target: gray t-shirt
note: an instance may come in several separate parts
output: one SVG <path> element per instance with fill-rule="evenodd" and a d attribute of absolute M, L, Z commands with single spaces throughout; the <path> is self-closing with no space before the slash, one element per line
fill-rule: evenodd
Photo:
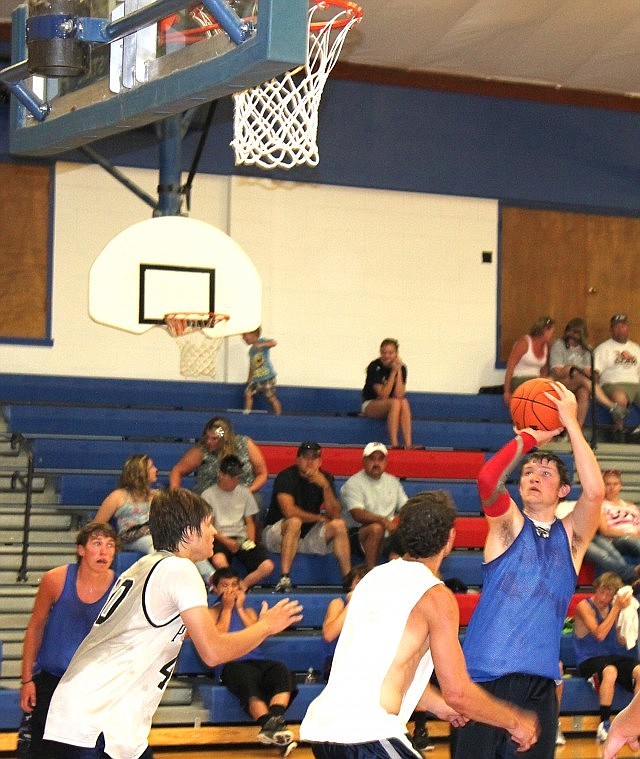
<path fill-rule="evenodd" d="M 240 484 L 232 491 L 225 491 L 216 484 L 208 488 L 202 493 L 202 498 L 213 508 L 214 525 L 217 531 L 226 536 L 241 539 L 247 538 L 245 522 L 245 517 L 255 515 L 259 510 L 255 498 L 248 488 Z"/>

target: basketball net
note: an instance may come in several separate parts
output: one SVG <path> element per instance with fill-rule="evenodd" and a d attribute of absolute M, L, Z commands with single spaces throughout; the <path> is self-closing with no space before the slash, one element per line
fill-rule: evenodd
<path fill-rule="evenodd" d="M 349 0 L 320 0 L 309 9 L 309 25 L 307 63 L 268 82 L 234 94 L 234 138 L 230 145 L 235 149 L 235 164 L 254 164 L 266 169 L 279 167 L 287 169 L 300 164 L 317 165 L 319 161 L 317 142 L 318 110 L 324 86 L 339 56 L 348 32 L 362 17 L 362 8 Z M 333 15 L 325 21 L 314 20 L 317 14 L 326 9 Z"/>
<path fill-rule="evenodd" d="M 229 315 L 212 313 L 197 313 L 170 313 L 165 315 L 164 320 L 169 334 L 176 342 L 180 351 L 180 372 L 183 377 L 216 376 L 217 354 L 224 336 L 205 333 L 205 329 L 213 329 L 216 325 L 229 320 Z"/>

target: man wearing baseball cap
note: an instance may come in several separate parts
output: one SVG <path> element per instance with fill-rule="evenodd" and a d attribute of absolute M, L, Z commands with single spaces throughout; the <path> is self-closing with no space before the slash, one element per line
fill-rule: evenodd
<path fill-rule="evenodd" d="M 373 568 L 378 562 L 383 552 L 383 542 L 396 532 L 396 514 L 407 500 L 407 496 L 398 478 L 386 473 L 387 459 L 387 447 L 381 442 L 370 442 L 363 449 L 363 469 L 348 479 L 344 484 L 340 492 L 342 502 L 353 518 L 360 526 L 353 531 L 369 569 Z"/>
<path fill-rule="evenodd" d="M 610 320 L 610 338 L 596 347 L 594 354 L 595 368 L 602 388 L 606 395 L 622 409 L 626 411 L 632 403 L 640 407 L 640 345 L 628 339 L 629 335 L 629 319 L 625 313 L 620 313 L 612 316 Z M 621 438 L 623 434 L 623 418 L 616 422 L 617 437 Z"/>
<path fill-rule="evenodd" d="M 345 522 L 341 517 L 342 510 L 341 505 L 335 493 L 333 476 L 321 468 L 321 447 L 316 441 L 303 441 L 297 451 L 296 463 L 280 472 L 274 483 L 270 507 L 266 517 L 262 540 L 267 550 L 281 553 L 282 575 L 275 588 L 276 592 L 289 592 L 292 587 L 290 572 L 296 552 L 324 555 L 334 552 L 343 577 L 351 571 L 351 556 L 349 538 Z"/>

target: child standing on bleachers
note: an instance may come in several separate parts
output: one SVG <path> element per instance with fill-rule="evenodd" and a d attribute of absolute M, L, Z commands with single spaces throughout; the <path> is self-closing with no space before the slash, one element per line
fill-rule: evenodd
<path fill-rule="evenodd" d="M 263 393 L 274 414 L 280 414 L 282 409 L 275 392 L 276 380 L 277 375 L 270 359 L 270 349 L 277 345 L 276 340 L 261 337 L 261 326 L 253 331 L 244 333 L 242 337 L 245 343 L 250 346 L 249 351 L 249 370 L 247 384 L 244 394 L 244 413 L 249 413 L 253 407 L 253 399 L 256 394 Z"/>

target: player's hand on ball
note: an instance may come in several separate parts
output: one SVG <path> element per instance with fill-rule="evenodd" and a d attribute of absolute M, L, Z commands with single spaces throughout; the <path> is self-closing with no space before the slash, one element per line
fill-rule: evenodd
<path fill-rule="evenodd" d="M 269 608 L 267 603 L 263 600 L 259 619 L 267 623 L 270 635 L 275 634 L 282 631 L 291 625 L 302 620 L 302 614 L 303 608 L 299 602 L 295 600 L 284 599 Z"/>
<path fill-rule="evenodd" d="M 532 428 L 525 428 L 520 430 L 516 430 L 517 433 L 524 432 L 532 436 L 536 441 L 536 447 L 546 444 L 552 440 L 563 431 L 564 427 L 559 427 L 553 430 L 540 430 Z"/>
<path fill-rule="evenodd" d="M 553 385 L 558 395 L 557 399 L 553 394 L 547 393 L 544 394 L 557 406 L 560 420 L 564 428 L 569 423 L 577 420 L 577 401 L 575 395 L 561 383 L 553 381 Z"/>

